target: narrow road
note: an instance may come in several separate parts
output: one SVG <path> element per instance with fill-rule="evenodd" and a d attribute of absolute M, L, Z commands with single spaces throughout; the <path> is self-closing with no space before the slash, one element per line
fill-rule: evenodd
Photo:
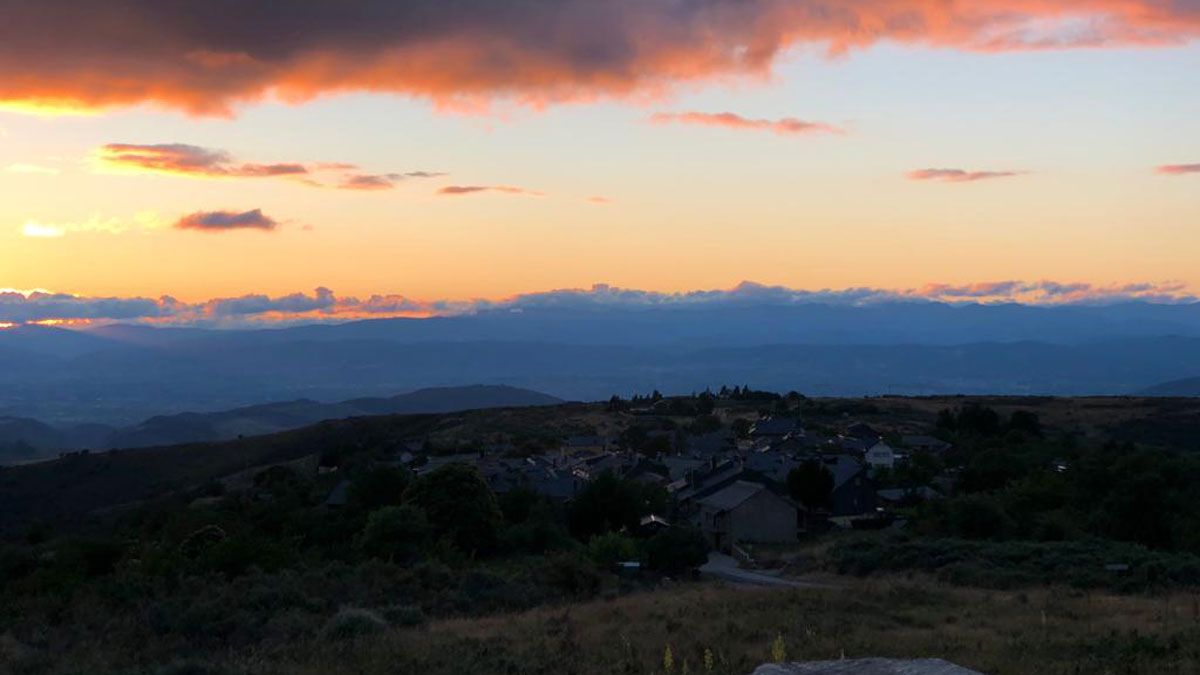
<path fill-rule="evenodd" d="M 723 580 L 731 583 L 745 585 L 779 587 L 822 589 L 834 587 L 825 583 L 783 577 L 767 572 L 747 570 L 739 568 L 737 560 L 730 556 L 717 552 L 710 552 L 707 563 L 699 569 L 702 574 Z"/>

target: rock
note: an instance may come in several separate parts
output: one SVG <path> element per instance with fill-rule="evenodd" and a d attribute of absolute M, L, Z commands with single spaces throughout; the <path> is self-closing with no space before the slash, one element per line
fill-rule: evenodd
<path fill-rule="evenodd" d="M 864 659 L 765 665 L 761 666 L 754 671 L 753 675 L 983 675 L 976 671 L 970 670 L 939 659 L 902 660 L 875 658 Z"/>

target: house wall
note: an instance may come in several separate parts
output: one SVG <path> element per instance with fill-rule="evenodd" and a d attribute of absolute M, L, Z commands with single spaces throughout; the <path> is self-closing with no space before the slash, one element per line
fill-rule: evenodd
<path fill-rule="evenodd" d="M 832 496 L 832 513 L 835 517 L 842 516 L 859 515 L 864 513 L 873 512 L 876 506 L 876 496 L 874 486 L 863 471 L 835 490 Z"/>
<path fill-rule="evenodd" d="M 797 541 L 797 512 L 795 507 L 791 504 L 767 490 L 763 490 L 740 505 L 731 512 L 730 534 L 733 540 L 758 543 L 784 543 Z"/>
<path fill-rule="evenodd" d="M 713 548 L 724 552 L 728 551 L 732 542 L 730 537 L 731 525 L 731 519 L 729 513 L 703 509 L 698 518 L 698 524 Z"/>

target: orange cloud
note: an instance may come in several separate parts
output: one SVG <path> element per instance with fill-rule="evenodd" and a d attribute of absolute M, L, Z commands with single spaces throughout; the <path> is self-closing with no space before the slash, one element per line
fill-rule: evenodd
<path fill-rule="evenodd" d="M 201 212 L 189 214 L 179 219 L 174 225 L 176 229 L 212 232 L 223 232 L 242 229 L 253 229 L 269 231 L 276 229 L 278 222 L 262 213 L 261 209 L 256 209 L 243 212 L 223 211 Z"/>
<path fill-rule="evenodd" d="M 662 95 L 680 84 L 723 78 L 766 75 L 779 56 L 797 45 L 817 45 L 836 53 L 887 42 L 980 51 L 1178 45 L 1200 37 L 1200 6 L 1193 0 L 791 0 L 604 0 L 545 0 L 541 2 L 498 2 L 494 0 L 364 0 L 347 5 L 336 0 L 311 0 L 301 3 L 216 2 L 198 6 L 177 0 L 6 0 L 3 38 L 0 42 L 0 107 L 67 111 L 149 103 L 202 115 L 231 115 L 237 106 L 270 97 L 296 103 L 329 93 L 360 91 L 391 93 L 430 99 L 441 105 L 478 106 L 501 100 L 537 106 L 560 102 Z"/>
<path fill-rule="evenodd" d="M 756 119 L 749 119 L 730 112 L 714 113 L 691 112 L 681 113 L 657 113 L 650 118 L 654 124 L 669 124 L 674 123 L 718 127 L 741 130 L 766 131 L 781 135 L 796 135 L 820 133 L 828 133 L 837 134 L 844 133 L 840 128 L 824 123 L 803 121 L 795 118 L 783 118 L 778 120 Z"/>
<path fill-rule="evenodd" d="M 396 182 L 410 178 L 435 178 L 446 174 L 436 172 L 420 171 L 382 174 L 344 173 L 359 169 L 357 165 L 343 162 L 295 163 L 239 163 L 226 151 L 179 143 L 138 145 L 114 143 L 103 146 L 96 152 L 102 166 L 123 170 L 144 171 L 178 176 L 220 178 L 252 178 L 285 177 L 312 187 L 327 187 L 326 183 L 316 178 L 329 178 L 315 175 L 331 172 L 344 174 L 337 187 L 352 190 L 385 190 L 393 188 Z"/>
<path fill-rule="evenodd" d="M 495 192 L 518 195 L 535 196 L 545 196 L 544 192 L 526 189 L 519 187 L 502 185 L 488 186 L 468 186 L 452 185 L 441 188 L 437 193 L 446 196 L 457 196 L 490 192 Z"/>
<path fill-rule="evenodd" d="M 266 177 L 306 175 L 310 172 L 306 166 L 296 163 L 262 164 L 254 163 L 236 164 L 228 152 L 184 144 L 162 144 L 146 145 L 124 144 L 108 144 L 99 149 L 100 162 L 110 167 L 129 168 L 176 175 L 216 177 Z"/>
<path fill-rule="evenodd" d="M 1026 173 L 1022 171 L 969 171 L 961 169 L 920 169 L 908 173 L 907 177 L 911 180 L 919 181 L 966 182 L 975 182 L 983 180 L 1020 176 Z"/>
<path fill-rule="evenodd" d="M 437 172 L 416 171 L 404 173 L 376 174 L 356 174 L 348 176 L 338 187 L 342 189 L 371 191 L 388 190 L 394 188 L 397 182 L 412 178 L 437 178 L 447 174 Z"/>
<path fill-rule="evenodd" d="M 1196 173 L 1200 173 L 1200 163 L 1195 164 L 1187 164 L 1165 165 L 1156 168 L 1156 172 L 1165 175 L 1182 175 Z"/>

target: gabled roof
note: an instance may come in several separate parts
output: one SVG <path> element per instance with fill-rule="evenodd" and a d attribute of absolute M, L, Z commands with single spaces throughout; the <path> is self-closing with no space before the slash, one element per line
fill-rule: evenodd
<path fill-rule="evenodd" d="M 744 481 L 737 481 L 727 487 L 699 500 L 698 504 L 721 511 L 727 511 L 735 508 L 761 492 L 767 490 L 766 485 Z"/>
<path fill-rule="evenodd" d="M 832 457 L 827 457 L 822 460 L 824 465 L 834 476 L 834 487 L 836 489 L 866 470 L 865 465 L 856 458 L 848 455 L 837 455 Z"/>
<path fill-rule="evenodd" d="M 688 452 L 699 454 L 717 454 L 736 447 L 736 441 L 733 435 L 725 430 L 702 435 L 690 435 L 685 438 L 685 447 Z"/>
<path fill-rule="evenodd" d="M 857 422 L 847 427 L 846 434 L 864 440 L 871 440 L 879 438 L 881 434 L 868 424 L 861 422 Z"/>
<path fill-rule="evenodd" d="M 756 435 L 785 435 L 800 428 L 799 424 L 795 419 L 784 417 L 769 417 L 758 421 L 751 427 L 751 434 Z"/>
<path fill-rule="evenodd" d="M 724 484 L 735 479 L 743 473 L 744 467 L 738 463 L 726 462 L 718 467 L 716 471 L 707 474 L 677 493 L 677 499 L 684 501 L 715 492 Z"/>

